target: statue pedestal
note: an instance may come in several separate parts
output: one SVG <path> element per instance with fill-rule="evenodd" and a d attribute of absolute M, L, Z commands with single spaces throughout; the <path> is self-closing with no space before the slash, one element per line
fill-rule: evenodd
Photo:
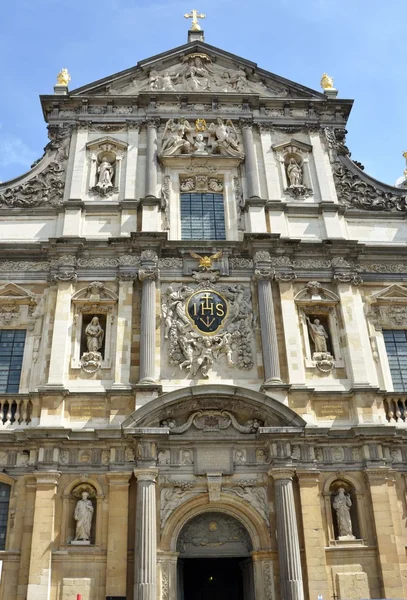
<path fill-rule="evenodd" d="M 342 536 L 338 539 L 333 541 L 330 545 L 337 546 L 337 547 L 354 546 L 359 546 L 364 545 L 364 541 L 362 539 L 358 539 L 354 537 Z"/>
<path fill-rule="evenodd" d="M 87 546 L 91 545 L 90 541 L 88 540 L 74 540 L 69 543 L 72 545 L 83 546 Z"/>

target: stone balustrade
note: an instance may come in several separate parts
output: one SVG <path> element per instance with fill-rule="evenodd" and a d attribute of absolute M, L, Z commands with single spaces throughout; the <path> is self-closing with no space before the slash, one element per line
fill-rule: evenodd
<path fill-rule="evenodd" d="M 400 394 L 394 393 L 396 394 L 387 395 L 383 402 L 385 411 L 386 419 L 389 423 L 396 424 L 407 424 L 407 394 L 399 393 Z"/>

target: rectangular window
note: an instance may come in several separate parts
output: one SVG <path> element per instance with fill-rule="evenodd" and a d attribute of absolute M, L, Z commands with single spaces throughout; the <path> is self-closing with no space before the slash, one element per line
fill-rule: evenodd
<path fill-rule="evenodd" d="M 0 482 L 0 550 L 5 550 L 6 537 L 7 531 L 7 526 L 9 506 L 10 486 L 6 484 Z"/>
<path fill-rule="evenodd" d="M 226 240 L 223 194 L 202 193 L 181 193 L 181 238 L 187 240 Z"/>
<path fill-rule="evenodd" d="M 0 330 L 0 393 L 18 393 L 20 384 L 21 372 L 26 334 L 26 330 Z"/>
<path fill-rule="evenodd" d="M 383 330 L 383 334 L 393 383 L 394 391 L 407 391 L 407 330 Z"/>

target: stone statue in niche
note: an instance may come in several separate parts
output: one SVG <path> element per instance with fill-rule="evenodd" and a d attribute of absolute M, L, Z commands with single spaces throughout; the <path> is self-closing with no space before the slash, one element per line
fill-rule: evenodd
<path fill-rule="evenodd" d="M 93 505 L 89 497 L 89 493 L 85 491 L 81 493 L 81 499 L 77 502 L 74 513 L 74 518 L 76 522 L 76 532 L 74 541 L 90 542 L 91 528 L 94 510 Z"/>
<path fill-rule="evenodd" d="M 86 341 L 88 351 L 83 354 L 81 358 L 81 365 L 83 370 L 88 373 L 95 373 L 100 368 L 102 360 L 102 354 L 98 351 L 102 348 L 104 336 L 104 331 L 99 322 L 99 318 L 95 315 L 85 329 Z"/>
<path fill-rule="evenodd" d="M 98 317 L 94 316 L 89 324 L 85 330 L 88 352 L 98 352 L 102 346 L 103 342 L 104 335 L 104 331 L 100 325 Z"/>
<path fill-rule="evenodd" d="M 163 136 L 161 148 L 161 156 L 170 156 L 175 154 L 190 153 L 193 140 L 191 133 L 192 129 L 190 124 L 186 119 L 181 118 L 176 122 L 171 118 L 166 123 Z"/>
<path fill-rule="evenodd" d="M 339 535 L 338 540 L 348 540 L 355 539 L 352 529 L 350 510 L 352 506 L 352 502 L 349 494 L 345 492 L 345 488 L 340 487 L 333 501 L 333 508 L 336 514 L 338 530 Z"/>
<path fill-rule="evenodd" d="M 327 345 L 329 338 L 327 331 L 318 318 L 315 318 L 312 323 L 310 319 L 306 314 L 305 316 L 310 336 L 314 346 L 314 350 L 312 353 L 312 360 L 315 361 L 317 368 L 323 373 L 327 373 L 331 372 L 334 366 L 334 358 L 328 349 L 328 345 Z"/>
<path fill-rule="evenodd" d="M 96 179 L 96 183 L 90 190 L 100 196 L 108 196 L 117 191 L 117 187 L 115 187 L 115 179 L 116 161 L 117 157 L 114 151 L 105 149 L 104 151 L 99 153 L 97 157 Z"/>
<path fill-rule="evenodd" d="M 302 169 L 298 163 L 294 158 L 290 158 L 287 165 L 286 169 L 290 187 L 296 186 L 300 186 L 302 183 Z"/>
<path fill-rule="evenodd" d="M 113 185 L 113 181 L 114 169 L 113 165 L 106 159 L 108 158 L 104 156 L 98 168 L 98 176 L 99 174 L 97 185 L 99 187 L 105 188 Z"/>
<path fill-rule="evenodd" d="M 215 139 L 213 147 L 214 153 L 242 158 L 244 157 L 244 155 L 240 148 L 236 130 L 231 120 L 229 119 L 224 122 L 222 118 L 218 117 L 215 123 L 211 123 L 208 128 L 208 130 Z"/>
<path fill-rule="evenodd" d="M 308 316 L 306 318 L 311 338 L 314 344 L 315 352 L 328 352 L 327 345 L 328 335 L 324 327 L 320 322 L 320 320 L 316 318 L 312 324 Z"/>

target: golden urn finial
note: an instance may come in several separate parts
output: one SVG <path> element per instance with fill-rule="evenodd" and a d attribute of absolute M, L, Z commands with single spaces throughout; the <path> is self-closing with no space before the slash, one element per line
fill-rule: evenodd
<path fill-rule="evenodd" d="M 333 78 L 326 73 L 324 73 L 321 79 L 320 83 L 321 87 L 325 90 L 330 89 L 334 89 L 334 85 Z"/>
<path fill-rule="evenodd" d="M 406 168 L 407 166 L 407 151 L 403 152 L 403 157 L 405 158 L 406 162 Z M 407 167 L 404 171 L 404 176 L 407 181 Z"/>
<path fill-rule="evenodd" d="M 57 78 L 57 84 L 60 85 L 68 86 L 69 81 L 71 81 L 71 77 L 67 69 L 65 68 L 64 68 L 58 73 Z"/>
<path fill-rule="evenodd" d="M 206 18 L 206 14 L 199 14 L 197 10 L 196 9 L 192 9 L 191 13 L 187 13 L 183 16 L 187 19 L 191 18 L 192 20 L 190 31 L 201 31 L 201 28 L 199 24 L 198 19 L 202 19 Z"/>

